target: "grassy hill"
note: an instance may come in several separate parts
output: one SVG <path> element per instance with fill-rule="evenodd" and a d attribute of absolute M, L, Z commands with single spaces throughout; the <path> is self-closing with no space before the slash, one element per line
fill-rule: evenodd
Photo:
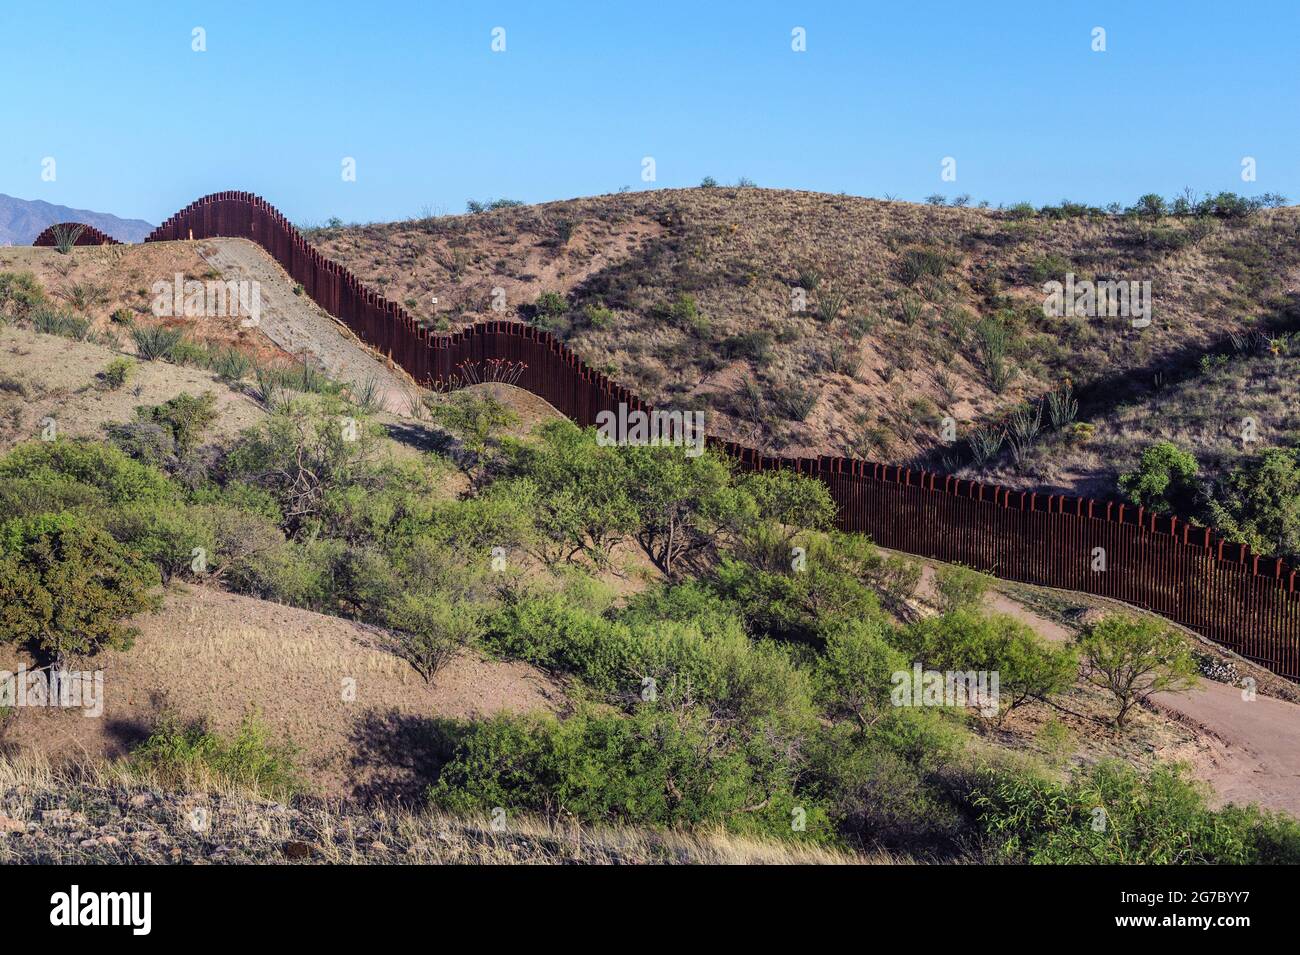
<path fill-rule="evenodd" d="M 1278 337 L 1300 329 L 1295 287 L 1300 261 L 1300 209 L 1245 209 L 1226 203 L 1206 206 L 1202 215 L 1109 214 L 1070 204 L 1034 211 L 940 207 L 802 192 L 722 187 L 620 194 L 397 223 L 308 229 L 309 237 L 329 255 L 439 327 L 450 328 L 492 317 L 520 317 L 556 330 L 590 362 L 655 402 L 709 409 L 711 430 L 773 450 L 802 454 L 839 453 L 990 475 L 1005 483 L 1090 493 L 1107 491 L 1141 446 L 1205 404 L 1198 378 L 1204 356 L 1227 352 L 1266 355 L 1245 380 L 1268 399 L 1263 407 L 1229 386 L 1212 414 L 1228 420 L 1252 406 L 1262 413 L 1261 432 L 1278 438 L 1294 433 L 1294 380 L 1287 352 L 1300 354 L 1300 340 Z M 1078 416 L 1097 430 L 1032 448 L 1016 462 L 1006 450 L 974 469 L 965 434 L 1068 382 L 1082 402 Z M 1043 283 L 1082 279 L 1150 281 L 1153 301 L 1152 325 L 1136 330 L 1123 318 L 1045 317 Z M 1234 459 L 1230 446 L 1207 437 L 1217 468 Z M 959 427 L 955 443 L 942 440 L 946 415 Z M 493 288 L 504 290 L 504 312 L 494 310 Z M 1216 431 L 1224 421 L 1206 421 L 1198 430 Z"/>

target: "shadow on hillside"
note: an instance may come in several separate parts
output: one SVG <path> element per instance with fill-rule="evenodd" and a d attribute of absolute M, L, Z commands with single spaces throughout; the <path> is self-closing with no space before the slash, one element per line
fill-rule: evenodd
<path fill-rule="evenodd" d="M 1143 397 L 1160 388 L 1167 388 L 1190 380 L 1201 374 L 1200 363 L 1204 356 L 1219 354 L 1231 355 L 1237 351 L 1231 335 L 1222 335 L 1205 345 L 1190 344 L 1163 352 L 1155 359 L 1143 365 L 1106 377 L 1078 390 L 1081 418 L 1090 415 L 1096 416 Z M 1257 323 L 1257 330 L 1262 334 L 1271 336 L 1300 330 L 1300 294 L 1290 293 L 1286 304 Z M 1156 376 L 1160 375 L 1160 384 L 1156 384 Z"/>
<path fill-rule="evenodd" d="M 147 740 L 157 727 L 156 720 L 150 717 L 142 717 L 109 719 L 105 721 L 104 732 L 109 744 L 106 748 L 106 757 L 117 758 L 125 756 Z"/>
<path fill-rule="evenodd" d="M 389 423 L 384 425 L 386 433 L 392 440 L 420 451 L 436 453 L 442 455 L 448 454 L 455 443 L 453 438 L 445 432 L 416 424 L 409 424 L 404 423 Z"/>
<path fill-rule="evenodd" d="M 352 798 L 364 803 L 380 802 L 412 805 L 423 802 L 426 788 L 435 781 L 454 750 L 460 731 L 455 721 L 403 713 L 395 709 L 379 710 L 371 709 L 356 720 L 350 733 L 353 752 L 350 763 L 353 779 Z"/>

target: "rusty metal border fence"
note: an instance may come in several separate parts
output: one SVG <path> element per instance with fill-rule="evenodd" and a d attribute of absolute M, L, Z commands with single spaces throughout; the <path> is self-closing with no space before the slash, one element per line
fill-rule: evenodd
<path fill-rule="evenodd" d="M 1296 572 L 1281 560 L 1262 557 L 1208 529 L 1122 503 L 1020 491 L 930 472 L 839 457 L 791 458 L 764 456 L 740 444 L 709 438 L 710 444 L 749 470 L 791 469 L 825 482 L 839 508 L 838 525 L 845 530 L 866 533 L 880 546 L 946 562 L 959 562 L 1008 580 L 1084 592 L 1112 598 L 1161 614 L 1290 679 L 1300 680 L 1300 597 Z M 421 382 L 453 386 L 463 362 L 513 361 L 527 364 L 517 385 L 541 397 L 582 426 L 593 425 L 602 410 L 654 410 L 634 394 L 589 366 L 550 333 L 517 322 L 490 321 L 447 335 L 433 334 L 400 306 L 364 286 L 349 270 L 321 255 L 272 205 L 247 192 L 222 192 L 198 200 L 160 225 L 145 241 L 241 237 L 259 243 L 302 288 L 308 296 Z"/>
<path fill-rule="evenodd" d="M 55 230 L 61 226 L 68 227 L 80 226 L 82 230 L 77 239 L 73 244 L 78 246 L 101 245 L 118 245 L 123 244 L 92 225 L 81 223 L 74 223 L 70 222 L 51 225 L 41 232 L 33 242 L 33 246 L 53 247 L 57 245 Z"/>

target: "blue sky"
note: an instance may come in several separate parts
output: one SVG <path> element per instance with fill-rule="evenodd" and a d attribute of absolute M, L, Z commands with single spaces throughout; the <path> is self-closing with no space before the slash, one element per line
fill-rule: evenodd
<path fill-rule="evenodd" d="M 1300 195 L 1300 2 L 1261 0 L 1252 3 L 1046 0 L 777 3 L 631 3 L 245 2 L 59 3 L 0 0 L 0 81 L 3 85 L 0 192 L 157 221 L 200 195 L 226 188 L 261 193 L 297 222 L 390 220 L 433 211 L 462 212 L 466 199 L 505 196 L 531 202 L 631 189 L 695 186 L 705 175 L 771 186 L 919 200 L 934 191 L 993 202 L 1131 201 L 1143 192 L 1229 191 Z M 957 182 L 940 181 L 942 158 L 955 158 Z M 1241 161 L 1255 158 L 1258 181 L 1242 182 Z M 806 29 L 807 52 L 790 49 L 794 27 Z M 356 158 L 356 182 L 342 181 L 342 158 Z M 506 52 L 491 51 L 493 27 L 505 28 Z M 1106 29 L 1106 52 L 1092 52 L 1092 29 Z M 655 157 L 656 182 L 640 180 L 645 156 Z M 207 52 L 191 50 L 193 28 L 206 30 Z M 57 180 L 41 180 L 43 158 L 55 157 Z"/>

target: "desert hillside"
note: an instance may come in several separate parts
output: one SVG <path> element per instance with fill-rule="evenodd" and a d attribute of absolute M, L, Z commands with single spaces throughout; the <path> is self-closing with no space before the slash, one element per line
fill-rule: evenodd
<path fill-rule="evenodd" d="M 1241 211 L 1224 205 L 1205 215 L 1111 214 L 1079 205 L 1001 210 L 932 206 L 803 192 L 723 187 L 620 194 L 395 223 L 315 228 L 306 233 L 324 252 L 441 329 L 495 317 L 521 318 L 558 331 L 585 359 L 659 404 L 708 408 L 711 430 L 770 449 L 803 454 L 836 453 L 987 475 L 1015 485 L 1107 495 L 1145 442 L 1196 419 L 1203 366 L 1219 355 L 1265 356 L 1244 380 L 1263 402 L 1225 388 L 1208 421 L 1194 421 L 1191 430 L 1220 460 L 1225 449 L 1217 438 L 1250 408 L 1260 416 L 1260 430 L 1280 445 L 1298 432 L 1289 353 L 1300 353 L 1296 301 L 1300 259 L 1300 212 L 1295 207 Z M 1068 384 L 1082 403 L 1076 417 L 1094 429 L 1068 429 L 1058 440 L 1013 456 L 1006 448 L 975 467 L 966 435 Z M 1069 272 L 1081 281 L 1150 281 L 1151 325 L 1136 330 L 1126 318 L 1045 317 L 1043 283 L 1064 280 Z M 953 418 L 958 439 L 945 444 L 944 417 Z M 1044 435 L 1053 428 L 1044 407 Z"/>
<path fill-rule="evenodd" d="M 188 338 L 240 328 L 232 323 L 157 325 L 139 313 L 123 321 L 58 305 L 68 277 L 114 260 L 92 248 L 31 253 L 42 279 L 5 272 L 7 323 L 0 331 L 0 502 L 0 587 L 14 636 L 0 644 L 0 671 L 64 664 L 103 676 L 100 718 L 72 709 L 0 705 L 0 860 L 629 861 L 726 859 L 1064 861 L 1132 851 L 1157 859 L 1165 849 L 1140 831 L 1115 827 L 1132 846 L 1089 834 L 1094 786 L 1115 787 L 1117 813 L 1146 800 L 1177 808 L 1190 833 L 1230 825 L 1250 844 L 1233 858 L 1264 861 L 1291 850 L 1297 794 L 1291 767 L 1300 756 L 1293 686 L 1182 631 L 1100 600 L 1003 584 L 964 568 L 929 565 L 829 528 L 834 506 L 822 484 L 786 473 L 739 475 L 710 453 L 694 459 L 673 448 L 604 448 L 531 395 L 494 383 L 442 396 L 412 389 L 405 409 L 385 409 L 372 389 L 330 376 L 384 364 L 283 284 L 267 286 L 274 321 L 220 344 Z M 1134 627 L 1166 646 L 1171 681 L 1132 702 L 1089 675 L 1088 643 L 1111 628 Z M 971 665 L 1006 677 L 992 707 L 898 703 L 890 690 L 911 659 L 952 671 Z M 262 270 L 248 242 L 226 240 L 126 250 L 116 262 L 143 253 Z M 1086 853 L 1054 844 L 1055 827 L 1011 821 L 1039 799 L 1063 800 Z M 1195 859 L 1224 859 L 1223 850 L 1193 835 Z M 611 830 L 574 839 L 573 824 Z M 802 570 L 787 559 L 794 546 L 809 556 Z M 1262 699 L 1243 705 L 1247 677 Z M 181 336 L 157 351 L 160 330 Z"/>

